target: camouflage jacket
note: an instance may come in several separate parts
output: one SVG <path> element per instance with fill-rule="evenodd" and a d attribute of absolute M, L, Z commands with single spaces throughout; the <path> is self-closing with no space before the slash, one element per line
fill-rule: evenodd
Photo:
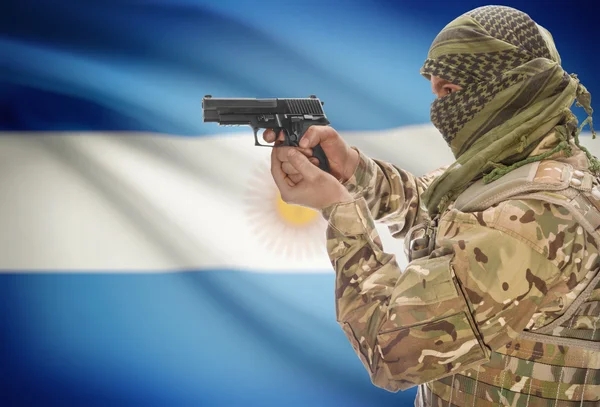
<path fill-rule="evenodd" d="M 411 261 L 403 272 L 399 267 L 395 255 L 385 252 L 374 223 L 385 222 L 394 237 L 403 238 L 411 227 L 429 219 L 419 197 L 443 168 L 422 177 L 417 177 L 388 163 L 371 159 L 355 148 L 360 154 L 358 169 L 345 185 L 354 197 L 354 202 L 334 204 L 321 212 L 327 222 L 327 250 L 336 273 L 335 288 L 336 317 L 375 385 L 390 391 L 397 391 L 420 385 L 416 403 L 420 405 L 510 405 L 549 406 L 562 399 L 567 406 L 597 406 L 600 399 L 600 352 L 573 349 L 566 358 L 563 347 L 518 340 L 519 333 L 542 326 L 559 317 L 589 283 L 592 275 L 600 266 L 597 243 L 562 206 L 534 200 L 507 200 L 479 212 L 465 213 L 450 207 L 439 219 L 435 248 L 430 256 Z M 596 300 L 585 312 L 557 329 L 562 330 L 587 328 L 592 340 L 599 341 L 600 290 L 596 290 L 590 300 Z M 569 159 L 575 168 L 585 169 L 587 161 L 581 153 Z"/>

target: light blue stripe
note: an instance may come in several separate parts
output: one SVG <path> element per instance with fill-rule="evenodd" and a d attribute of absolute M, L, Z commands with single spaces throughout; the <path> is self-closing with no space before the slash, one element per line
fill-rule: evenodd
<path fill-rule="evenodd" d="M 107 405 L 129 402 L 169 405 L 248 405 L 323 406 L 408 405 L 414 398 L 414 390 L 394 395 L 372 386 L 365 370 L 335 320 L 334 308 L 333 274 L 260 274 L 221 270 L 164 274 L 0 274 L 0 297 L 5 305 L 0 330 L 5 354 L 2 371 L 11 372 L 9 383 L 24 385 L 47 381 L 54 383 L 57 390 L 45 395 L 58 402 L 76 394 L 84 404 L 101 394 Z M 59 389 L 68 384 L 70 395 L 60 394 Z M 13 397 L 16 390 L 4 389 Z"/>

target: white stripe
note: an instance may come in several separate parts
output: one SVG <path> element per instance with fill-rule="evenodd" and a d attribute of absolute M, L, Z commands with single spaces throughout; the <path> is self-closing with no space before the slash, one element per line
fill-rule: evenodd
<path fill-rule="evenodd" d="M 152 134 L 124 133 L 0 133 L 0 198 L 2 205 L 0 216 L 0 270 L 47 271 L 156 272 L 186 269 L 231 268 L 264 272 L 333 272 L 324 247 L 325 224 L 319 216 L 313 227 L 288 228 L 278 215 L 275 205 L 277 191 L 269 173 L 269 156 L 271 149 L 256 147 L 250 132 L 241 134 L 198 138 L 158 137 Z M 434 127 L 425 125 L 378 132 L 348 132 L 342 134 L 348 142 L 361 148 L 367 155 L 392 162 L 419 175 L 452 161 L 452 155 Z M 392 239 L 384 227 L 378 226 L 386 251 L 396 254 L 401 267 L 406 264 L 402 249 L 402 241 Z M 319 251 L 311 255 L 310 249 Z"/>

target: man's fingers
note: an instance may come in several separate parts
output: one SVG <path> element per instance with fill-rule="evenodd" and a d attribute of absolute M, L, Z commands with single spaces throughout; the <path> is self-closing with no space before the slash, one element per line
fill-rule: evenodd
<path fill-rule="evenodd" d="M 317 168 L 311 163 L 307 157 L 295 150 L 290 150 L 288 153 L 288 157 L 289 161 L 294 168 L 302 175 L 304 179 L 313 180 L 320 175 L 321 170 Z"/>
<path fill-rule="evenodd" d="M 310 150 L 312 156 L 312 150 L 316 145 L 320 144 L 336 134 L 334 130 L 330 126 L 314 125 L 309 127 L 299 143 L 300 148 L 304 151 L 302 152 Z M 274 143 L 277 145 L 282 143 L 285 139 L 285 134 L 283 130 L 280 130 L 276 135 L 274 129 L 266 129 L 263 133 L 263 139 L 268 143 Z"/>
<path fill-rule="evenodd" d="M 297 147 L 285 146 L 281 146 L 276 148 L 277 152 L 277 158 L 282 162 L 286 162 L 289 160 L 288 156 L 289 150 L 294 149 L 298 150 L 298 151 L 302 152 L 305 156 L 310 157 L 312 156 L 312 149 L 305 149 Z"/>
<path fill-rule="evenodd" d="M 299 143 L 300 147 L 307 148 L 312 148 L 333 136 L 335 132 L 332 128 L 328 126 L 318 125 L 310 126 L 303 136 Z"/>
<path fill-rule="evenodd" d="M 289 176 L 299 174 L 298 170 L 288 161 L 282 163 L 282 168 L 283 172 Z M 314 158 L 315 157 L 310 157 L 309 160 L 312 164 L 318 167 L 319 163 L 318 159 Z"/>
<path fill-rule="evenodd" d="M 302 175 L 298 174 L 291 174 L 293 175 L 288 175 L 288 177 L 287 179 L 291 180 L 294 184 L 298 184 L 303 179 Z"/>
<path fill-rule="evenodd" d="M 299 174 L 293 175 L 290 177 L 285 174 L 282 169 L 282 163 L 277 158 L 274 148 L 271 155 L 271 173 L 276 184 L 280 192 L 282 200 L 287 203 L 292 203 L 296 194 L 295 188 L 297 183 L 301 181 L 304 177 Z M 304 156 L 296 151 L 296 154 L 303 157 Z M 305 161 L 306 157 L 304 157 Z"/>
<path fill-rule="evenodd" d="M 270 143 L 274 141 L 275 139 L 275 132 L 271 129 L 266 129 L 263 133 L 263 139 L 268 143 Z"/>
<path fill-rule="evenodd" d="M 283 130 L 281 130 L 277 133 L 277 137 L 275 140 L 274 144 L 277 145 L 283 144 L 285 140 L 285 135 Z"/>
<path fill-rule="evenodd" d="M 279 134 L 278 132 L 278 141 L 282 141 L 282 143 L 285 139 L 285 134 L 283 130 L 280 130 Z"/>
<path fill-rule="evenodd" d="M 278 149 L 273 149 L 271 156 L 271 173 L 276 184 L 279 190 L 280 190 L 283 196 L 285 190 L 286 192 L 290 187 L 286 180 L 286 174 L 283 172 L 281 162 L 277 157 L 276 150 Z"/>
<path fill-rule="evenodd" d="M 280 130 L 278 134 L 276 135 L 274 130 L 272 129 L 266 129 L 263 133 L 263 138 L 267 143 L 271 143 L 275 142 L 275 144 L 280 144 L 285 140 L 285 136 L 283 130 Z"/>
<path fill-rule="evenodd" d="M 289 162 L 284 162 L 281 164 L 282 170 L 283 172 L 289 176 L 299 174 L 298 170 Z"/>

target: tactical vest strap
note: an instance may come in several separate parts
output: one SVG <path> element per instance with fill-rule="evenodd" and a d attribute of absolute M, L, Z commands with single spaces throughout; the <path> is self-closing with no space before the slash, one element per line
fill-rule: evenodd
<path fill-rule="evenodd" d="M 573 169 L 571 165 L 565 163 L 545 161 L 527 164 L 512 171 L 501 178 L 488 184 L 484 184 L 482 180 L 478 180 L 463 192 L 455 201 L 454 208 L 464 212 L 472 212 L 486 209 L 495 204 L 510 198 L 516 195 L 538 191 L 554 191 L 563 190 L 569 187 L 569 183 L 573 175 Z M 547 176 L 544 172 L 550 172 Z"/>
<path fill-rule="evenodd" d="M 463 212 L 471 212 L 484 210 L 495 204 L 511 199 L 537 199 L 562 206 L 569 210 L 580 224 L 600 243 L 600 236 L 600 188 L 594 185 L 594 179 L 591 174 L 574 169 L 570 164 L 554 161 L 544 161 L 527 164 L 488 184 L 484 184 L 482 180 L 478 180 L 463 192 L 455 201 L 454 208 Z"/>

